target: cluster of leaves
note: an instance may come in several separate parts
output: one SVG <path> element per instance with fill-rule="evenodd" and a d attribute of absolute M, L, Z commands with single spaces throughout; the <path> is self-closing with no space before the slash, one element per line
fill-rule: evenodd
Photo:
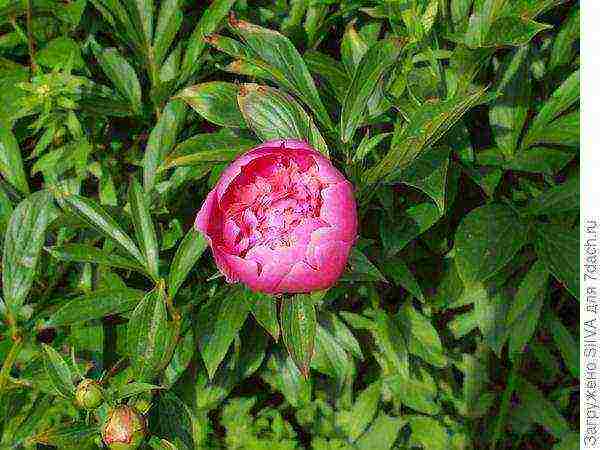
<path fill-rule="evenodd" d="M 302 449 L 325 450 L 578 448 L 579 321 L 579 3 L 565 0 L 214 0 L 210 3 L 187 0 L 0 0 L 0 240 L 2 244 L 2 296 L 0 300 L 0 447 L 14 449 L 47 446 L 82 449 L 102 447 L 99 431 L 112 406 L 128 403 L 147 417 L 149 433 L 143 447 L 159 449 Z M 325 292 L 273 298 L 226 284 L 218 274 L 201 235 L 193 230 L 194 214 L 228 162 L 260 141 L 276 138 L 302 138 L 329 157 L 356 187 L 361 233 L 339 284 Z M 101 406 L 91 411 L 77 408 L 78 383 L 92 379 L 102 390 Z"/>

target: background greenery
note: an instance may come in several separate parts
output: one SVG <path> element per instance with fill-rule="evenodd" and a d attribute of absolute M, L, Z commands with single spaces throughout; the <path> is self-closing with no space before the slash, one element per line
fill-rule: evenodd
<path fill-rule="evenodd" d="M 0 238 L 3 244 L 0 343 L 0 448 L 95 448 L 100 444 L 98 431 L 111 405 L 130 402 L 146 413 L 150 428 L 146 448 L 279 450 L 496 449 L 578 449 L 579 321 L 579 2 L 555 0 L 212 0 L 0 0 Z M 330 291 L 275 300 L 223 283 L 201 236 L 192 229 L 195 213 L 227 162 L 259 141 L 274 138 L 302 138 L 329 156 L 356 186 L 361 235 L 342 280 Z M 74 389 L 84 376 L 102 382 L 107 402 L 90 414 L 74 407 Z"/>

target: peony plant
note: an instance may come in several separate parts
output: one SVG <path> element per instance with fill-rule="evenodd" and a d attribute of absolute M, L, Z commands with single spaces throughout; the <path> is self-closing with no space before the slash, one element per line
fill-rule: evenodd
<path fill-rule="evenodd" d="M 229 283 L 242 282 L 252 290 L 269 294 L 300 293 L 324 289 L 333 285 L 342 274 L 357 235 L 357 213 L 352 184 L 322 155 L 305 142 L 296 140 L 273 140 L 264 143 L 241 155 L 226 168 L 217 184 L 207 197 L 197 215 L 195 226 L 207 239 L 218 267 Z"/>

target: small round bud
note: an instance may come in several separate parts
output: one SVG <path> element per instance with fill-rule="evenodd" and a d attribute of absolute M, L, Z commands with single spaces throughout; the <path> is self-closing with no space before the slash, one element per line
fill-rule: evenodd
<path fill-rule="evenodd" d="M 102 430 L 102 437 L 105 444 L 112 450 L 133 450 L 138 448 L 144 439 L 146 431 L 146 426 L 145 419 L 133 407 L 125 405 L 120 405 L 110 410 L 107 418 Z"/>
<path fill-rule="evenodd" d="M 75 395 L 75 402 L 78 407 L 88 410 L 94 410 L 103 403 L 103 394 L 102 389 L 96 381 L 91 379 L 83 379 L 77 387 Z"/>

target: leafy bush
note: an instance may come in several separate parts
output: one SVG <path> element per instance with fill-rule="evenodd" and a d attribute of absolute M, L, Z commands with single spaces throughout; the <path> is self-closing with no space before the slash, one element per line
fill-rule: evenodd
<path fill-rule="evenodd" d="M 579 2 L 555 0 L 304 0 L 195 2 L 190 0 L 0 0 L 0 238 L 3 244 L 0 343 L 0 448 L 94 449 L 107 443 L 145 433 L 143 448 L 168 449 L 329 450 L 578 448 L 579 144 Z M 340 282 L 326 292 L 270 297 L 224 281 L 215 266 L 204 237 L 193 228 L 194 215 L 230 160 L 263 140 L 303 139 L 330 158 L 354 185 L 360 216 L 359 237 Z M 103 426 L 119 404 L 125 422 Z"/>

